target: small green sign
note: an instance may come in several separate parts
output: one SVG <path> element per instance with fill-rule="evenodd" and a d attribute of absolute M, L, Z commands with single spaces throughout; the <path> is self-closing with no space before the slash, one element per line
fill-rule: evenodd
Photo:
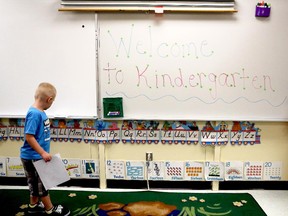
<path fill-rule="evenodd" d="M 123 117 L 123 101 L 122 97 L 118 97 L 114 98 L 103 98 L 104 116 L 104 118 L 110 118 Z"/>

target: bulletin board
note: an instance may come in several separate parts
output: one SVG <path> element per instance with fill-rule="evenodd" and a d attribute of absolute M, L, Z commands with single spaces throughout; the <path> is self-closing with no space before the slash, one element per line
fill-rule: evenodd
<path fill-rule="evenodd" d="M 41 1 L 35 0 L 25 0 L 21 1 L 13 0 L 1 2 L 0 13 L 0 24 L 1 28 L 0 45 L 0 57 L 1 61 L 0 68 L 1 73 L 0 96 L 0 117 L 21 117 L 25 115 L 29 107 L 34 101 L 34 94 L 37 87 L 40 82 L 51 82 L 57 89 L 57 97 L 52 107 L 46 113 L 51 117 L 62 117 L 79 118 L 86 117 L 88 118 L 97 116 L 97 103 L 96 74 L 95 63 L 96 59 L 95 42 L 95 14 L 87 14 L 59 13 L 58 10 L 59 2 L 56 0 L 45 0 Z"/>
<path fill-rule="evenodd" d="M 261 18 L 255 17 L 255 8 L 257 1 L 244 0 L 236 2 L 238 13 L 225 13 L 221 14 L 205 13 L 173 14 L 112 14 L 98 14 L 98 27 L 100 31 L 98 69 L 100 80 L 100 91 L 101 105 L 103 98 L 116 97 L 123 97 L 123 103 L 124 119 L 165 119 L 200 120 L 239 120 L 288 121 L 288 78 L 287 74 L 288 62 L 286 57 L 288 48 L 288 25 L 283 25 L 283 21 L 288 19 L 285 0 L 272 1 L 270 17 Z"/>

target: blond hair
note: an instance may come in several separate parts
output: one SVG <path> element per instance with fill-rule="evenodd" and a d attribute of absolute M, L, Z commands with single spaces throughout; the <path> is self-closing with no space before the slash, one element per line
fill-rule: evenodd
<path fill-rule="evenodd" d="M 45 82 L 41 82 L 43 83 L 40 83 L 36 90 L 35 95 L 35 99 L 45 99 L 47 97 L 54 97 L 52 98 L 56 97 L 56 93 L 57 93 L 56 89 L 52 84 Z"/>

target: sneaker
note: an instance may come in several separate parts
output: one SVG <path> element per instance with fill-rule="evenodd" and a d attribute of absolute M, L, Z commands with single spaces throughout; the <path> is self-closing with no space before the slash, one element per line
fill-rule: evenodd
<path fill-rule="evenodd" d="M 33 207 L 33 208 L 28 205 L 28 214 L 34 214 L 34 215 L 46 213 L 45 212 L 44 204 L 41 202 L 40 202 L 36 205 L 38 206 Z"/>
<path fill-rule="evenodd" d="M 66 216 L 70 215 L 70 210 L 66 208 L 61 205 L 57 205 L 52 209 L 52 213 L 51 214 L 47 214 L 47 215 L 54 216 Z"/>

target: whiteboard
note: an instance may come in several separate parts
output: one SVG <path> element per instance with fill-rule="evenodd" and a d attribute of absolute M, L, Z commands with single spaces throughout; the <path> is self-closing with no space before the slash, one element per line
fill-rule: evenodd
<path fill-rule="evenodd" d="M 44 81 L 53 83 L 57 89 L 57 97 L 52 107 L 47 112 L 48 116 L 63 117 L 94 117 L 97 115 L 96 82 L 96 74 L 95 63 L 96 59 L 95 42 L 95 14 L 85 14 L 63 13 L 58 12 L 59 5 L 59 1 L 55 0 L 23 0 L 19 1 L 15 0 L 1 1 L 0 12 L 0 24 L 1 28 L 0 43 L 0 56 L 1 60 L 0 69 L 1 76 L 0 95 L 0 117 L 26 116 L 25 115 L 29 107 L 34 101 L 34 93 L 39 83 Z"/>
<path fill-rule="evenodd" d="M 285 0 L 272 1 L 271 16 L 267 18 L 255 18 L 255 2 L 248 0 L 237 1 L 237 13 L 215 14 L 211 13 L 165 14 L 161 16 L 152 14 L 100 14 L 98 17 L 100 36 L 98 67 L 100 82 L 100 95 L 101 101 L 107 97 L 123 97 L 124 119 L 163 119 L 198 120 L 241 120 L 288 121 L 288 77 L 287 73 L 288 63 L 287 59 L 288 41 L 288 25 L 284 25 L 283 21 L 288 20 Z"/>

